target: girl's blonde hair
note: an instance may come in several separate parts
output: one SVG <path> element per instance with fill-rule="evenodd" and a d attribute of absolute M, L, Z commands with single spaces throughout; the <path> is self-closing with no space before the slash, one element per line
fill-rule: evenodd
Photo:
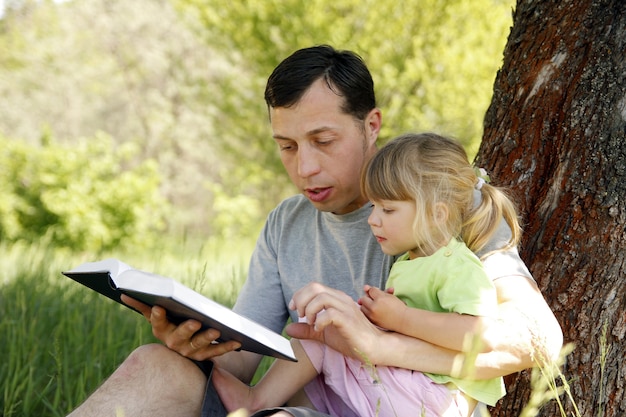
<path fill-rule="evenodd" d="M 361 178 L 361 190 L 372 201 L 388 200 L 397 201 L 413 201 L 417 207 L 413 227 L 418 250 L 428 254 L 433 253 L 452 238 L 461 238 L 474 253 L 484 249 L 504 217 L 513 234 L 504 249 L 516 246 L 520 241 L 521 231 L 515 205 L 502 189 L 490 185 L 480 180 L 471 164 L 463 147 L 455 140 L 432 133 L 400 135 L 382 147 L 372 158 L 366 167 Z M 479 190 L 482 198 L 478 205 L 474 206 L 474 190 Z M 442 204 L 447 214 L 442 219 Z"/>

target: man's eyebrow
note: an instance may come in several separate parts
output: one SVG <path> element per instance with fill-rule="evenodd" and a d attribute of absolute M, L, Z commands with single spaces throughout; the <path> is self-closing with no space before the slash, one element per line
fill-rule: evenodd
<path fill-rule="evenodd" d="M 307 132 L 307 136 L 310 136 L 325 132 L 336 130 L 329 126 L 323 126 L 318 128 L 317 128 Z"/>
<path fill-rule="evenodd" d="M 332 127 L 328 126 L 321 126 L 323 127 L 316 128 L 306 132 L 305 136 L 313 136 L 317 134 L 329 131 L 333 131 L 334 130 Z M 273 134 L 273 138 L 275 139 L 282 140 L 291 140 L 291 138 L 278 134 Z"/>

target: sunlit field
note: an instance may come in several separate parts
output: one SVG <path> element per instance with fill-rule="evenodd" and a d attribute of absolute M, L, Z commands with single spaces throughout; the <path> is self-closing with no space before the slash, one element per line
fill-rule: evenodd
<path fill-rule="evenodd" d="M 188 244 L 183 242 L 159 253 L 129 255 L 125 254 L 78 255 L 55 250 L 42 243 L 36 246 L 0 245 L 0 396 L 0 415 L 5 417 L 14 416 L 62 416 L 81 402 L 103 381 L 136 346 L 155 340 L 151 334 L 151 328 L 143 317 L 63 276 L 61 272 L 86 262 L 115 257 L 137 268 L 172 277 L 225 305 L 231 306 L 246 275 L 247 265 L 253 242 L 235 243 Z"/>
<path fill-rule="evenodd" d="M 194 244 L 183 242 L 149 253 L 88 255 L 56 250 L 43 242 L 33 246 L 0 244 L 0 356 L 0 416 L 63 416 L 79 404 L 99 385 L 103 382 L 135 347 L 150 342 L 157 342 L 152 335 L 150 326 L 143 317 L 63 276 L 61 272 L 86 262 L 115 257 L 137 268 L 174 278 L 224 305 L 232 306 L 247 274 L 247 266 L 253 242 L 229 242 Z M 533 371 L 533 394 L 519 416 L 534 417 L 542 405 L 570 391 L 560 369 L 562 361 L 554 364 L 540 361 L 540 367 Z M 267 357 L 262 363 L 255 380 L 267 369 L 271 361 Z M 572 346 L 566 346 L 561 361 L 571 350 Z M 561 401 L 557 400 L 561 415 L 565 416 Z M 574 404 L 574 399 L 566 395 Z"/>

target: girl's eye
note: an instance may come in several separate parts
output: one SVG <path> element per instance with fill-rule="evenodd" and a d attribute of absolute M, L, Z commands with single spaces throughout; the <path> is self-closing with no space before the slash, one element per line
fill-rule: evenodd
<path fill-rule="evenodd" d="M 392 213 L 395 210 L 391 209 L 383 208 L 382 211 L 383 213 L 388 214 Z"/>

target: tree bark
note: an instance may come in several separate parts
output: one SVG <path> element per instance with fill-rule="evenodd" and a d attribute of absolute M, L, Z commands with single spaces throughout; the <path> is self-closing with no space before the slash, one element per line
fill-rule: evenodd
<path fill-rule="evenodd" d="M 521 253 L 563 329 L 565 342 L 575 342 L 575 349 L 568 357 L 562 371 L 569 384 L 575 402 L 582 416 L 617 416 L 626 414 L 626 371 L 624 341 L 626 330 L 626 43 L 626 2 L 622 0 L 519 0 L 513 16 L 513 27 L 505 49 L 503 66 L 496 78 L 492 103 L 486 114 L 484 136 L 477 158 L 477 165 L 487 169 L 494 184 L 509 187 L 519 203 L 525 230 Z M 492 416 L 517 416 L 529 398 L 529 371 L 507 378 L 507 395 L 492 411 Z M 556 404 L 553 400 L 538 413 L 542 416 L 561 416 Z M 607 331 L 605 345 L 610 347 L 605 366 L 601 366 L 602 334 L 604 325 Z M 561 395 L 568 416 L 574 415 L 572 403 Z"/>

